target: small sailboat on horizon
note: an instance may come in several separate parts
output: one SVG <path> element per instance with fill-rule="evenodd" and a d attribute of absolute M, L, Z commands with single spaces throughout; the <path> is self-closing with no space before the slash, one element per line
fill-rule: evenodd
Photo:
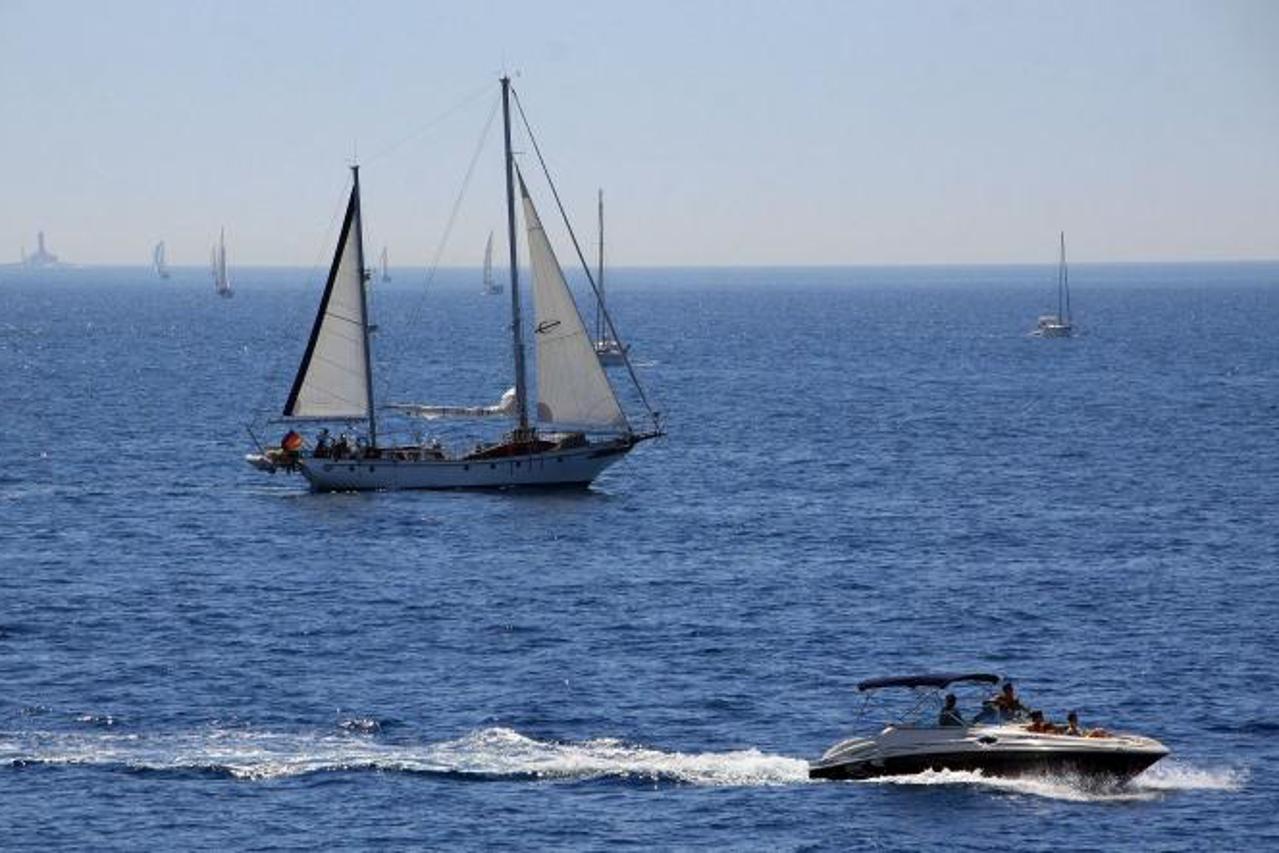
<path fill-rule="evenodd" d="M 389 272 L 388 251 L 385 245 L 382 249 L 380 257 L 380 280 L 383 282 L 390 282 L 392 279 Z"/>
<path fill-rule="evenodd" d="M 531 486 L 586 486 L 640 443 L 663 434 L 659 414 L 653 410 L 632 369 L 636 390 L 653 422 L 649 430 L 634 429 L 594 351 L 577 306 L 511 151 L 510 78 L 501 78 L 503 124 L 514 389 L 493 407 L 454 407 L 393 404 L 384 408 L 406 417 L 506 417 L 516 423 L 499 441 L 482 441 L 450 454 L 436 439 L 383 443 L 374 393 L 367 273 L 364 263 L 359 167 L 352 166 L 352 187 L 332 263 L 306 348 L 283 410 L 283 420 L 300 428 L 306 423 L 340 424 L 353 431 L 364 425 L 366 434 L 350 438 L 345 431 L 333 442 L 323 430 L 312 444 L 292 427 L 277 446 L 261 447 L 245 459 L 258 470 L 300 472 L 314 491 L 410 489 L 505 488 Z M 516 185 L 523 209 L 532 278 L 534 351 L 536 358 L 536 401 L 530 399 L 516 249 Z"/>
<path fill-rule="evenodd" d="M 166 250 L 165 243 L 162 239 L 155 246 L 153 250 L 153 262 L 156 273 L 159 278 L 164 279 L 170 278 L 170 273 L 166 261 Z"/>
<path fill-rule="evenodd" d="M 1060 234 L 1060 250 L 1057 277 L 1057 314 L 1045 314 L 1038 317 L 1036 329 L 1030 334 L 1040 337 L 1051 338 L 1070 337 L 1075 333 L 1071 317 L 1070 298 L 1066 254 L 1063 230 Z"/>
<path fill-rule="evenodd" d="M 601 188 L 598 192 L 598 245 L 597 264 L 595 328 L 593 347 L 601 364 L 608 366 L 618 366 L 624 364 L 629 347 L 621 344 L 611 333 L 605 321 L 606 311 L 605 306 L 604 269 L 604 233 L 603 194 Z"/>
<path fill-rule="evenodd" d="M 227 298 L 234 296 L 227 272 L 225 238 L 225 228 L 220 230 L 219 243 L 213 247 L 211 255 L 211 272 L 215 286 L 215 290 L 218 295 Z"/>
<path fill-rule="evenodd" d="M 493 239 L 493 233 L 491 230 L 486 243 L 484 257 L 482 287 L 482 294 L 487 295 L 499 295 L 504 292 L 502 284 L 494 279 L 492 261 Z"/>

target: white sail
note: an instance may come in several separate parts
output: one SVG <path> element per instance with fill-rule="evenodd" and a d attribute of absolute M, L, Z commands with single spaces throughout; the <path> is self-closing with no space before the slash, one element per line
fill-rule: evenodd
<path fill-rule="evenodd" d="M 165 241 L 160 241 L 155 246 L 153 252 L 153 257 L 154 265 L 157 275 L 161 278 L 168 278 L 169 274 L 166 263 L 166 256 Z"/>
<path fill-rule="evenodd" d="M 216 292 L 223 296 L 232 296 L 232 290 L 229 280 L 226 263 L 225 231 L 223 228 L 220 232 L 219 243 L 213 248 L 211 262 Z"/>
<path fill-rule="evenodd" d="M 483 293 L 492 295 L 501 291 L 495 284 L 492 273 L 492 262 L 493 234 L 491 231 L 488 237 L 484 256 L 483 277 Z"/>
<path fill-rule="evenodd" d="M 536 342 L 538 395 L 537 418 L 544 423 L 565 426 L 627 430 L 629 425 L 595 352 L 563 274 L 531 200 L 521 179 L 520 183 L 531 261 L 534 298 L 534 333 Z"/>
<path fill-rule="evenodd" d="M 381 270 L 380 279 L 383 282 L 391 282 L 391 277 L 389 273 L 388 251 L 386 247 L 384 246 L 381 252 L 380 261 Z"/>
<path fill-rule="evenodd" d="M 365 298 L 363 291 L 364 281 L 359 240 L 360 227 L 358 197 L 353 188 L 332 266 L 308 345 L 284 410 L 286 416 L 321 418 L 365 418 L 369 416 L 369 367 L 367 357 Z"/>

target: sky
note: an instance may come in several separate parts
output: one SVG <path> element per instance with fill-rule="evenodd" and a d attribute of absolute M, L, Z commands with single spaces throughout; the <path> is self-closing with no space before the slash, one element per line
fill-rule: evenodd
<path fill-rule="evenodd" d="M 203 264 L 222 226 L 232 264 L 322 266 L 331 252 L 352 158 L 359 158 L 369 254 L 387 246 L 393 264 L 478 265 L 488 231 L 505 228 L 497 78 L 509 70 L 579 236 L 594 242 L 596 189 L 605 191 L 609 260 L 621 266 L 730 266 L 991 263 L 1052 263 L 1064 229 L 1074 262 L 1279 259 L 1279 4 L 1270 0 L 1071 0 L 1064 2 L 645 0 L 641 2 L 388 2 L 0 0 L 0 82 L 6 119 L 0 127 L 0 262 L 16 261 L 42 228 L 53 251 L 76 263 L 144 264 L 155 241 L 165 239 L 171 264 Z M 564 261 L 567 249 L 544 180 L 529 183 Z M 517 135 L 520 165 L 532 179 L 538 171 L 528 141 Z"/>

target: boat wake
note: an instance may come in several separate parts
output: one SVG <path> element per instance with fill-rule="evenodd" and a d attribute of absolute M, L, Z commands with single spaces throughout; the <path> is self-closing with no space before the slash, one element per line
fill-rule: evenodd
<path fill-rule="evenodd" d="M 506 728 L 487 728 L 457 739 L 419 745 L 383 742 L 366 734 L 372 728 L 356 726 L 339 733 L 308 734 L 212 729 L 191 733 L 143 735 L 97 732 L 0 734 L 0 766 L 61 765 L 93 766 L 137 772 L 211 773 L 249 780 L 281 779 L 315 773 L 365 770 L 504 780 L 546 780 L 583 781 L 607 779 L 714 786 L 765 786 L 807 782 L 807 761 L 765 754 L 753 749 L 720 753 L 676 753 L 638 746 L 610 738 L 568 743 L 536 740 Z"/>
<path fill-rule="evenodd" d="M 986 776 L 979 771 L 931 771 L 909 776 L 883 777 L 866 781 L 860 784 L 917 786 L 958 785 L 976 786 L 1016 795 L 1023 795 L 1075 802 L 1135 802 L 1156 800 L 1177 791 L 1213 791 L 1232 792 L 1241 789 L 1248 779 L 1246 771 L 1235 769 L 1202 769 L 1174 760 L 1165 760 L 1125 784 L 1103 783 L 1076 776 L 1052 775 L 1009 778 Z"/>
<path fill-rule="evenodd" d="M 688 753 L 665 751 L 610 738 L 571 742 L 536 740 L 504 727 L 486 728 L 456 739 L 419 744 L 385 741 L 377 721 L 359 719 L 342 723 L 335 732 L 268 732 L 215 726 L 189 732 L 145 734 L 111 731 L 109 723 L 95 726 L 95 731 L 0 733 L 0 766 L 70 765 L 149 773 L 205 773 L 246 780 L 283 779 L 321 773 L 370 771 L 493 780 L 597 781 L 610 780 L 648 784 L 667 783 L 717 787 L 809 785 L 807 761 L 750 749 L 726 752 Z M 1098 786 L 1095 782 L 1072 777 L 1046 776 L 1014 778 L 987 777 L 979 772 L 942 771 L 853 782 L 812 782 L 819 785 L 972 786 L 1012 794 L 1079 802 L 1117 802 L 1154 800 L 1176 791 L 1237 791 L 1247 782 L 1246 771 L 1197 768 L 1171 759 L 1155 766 L 1124 786 Z"/>

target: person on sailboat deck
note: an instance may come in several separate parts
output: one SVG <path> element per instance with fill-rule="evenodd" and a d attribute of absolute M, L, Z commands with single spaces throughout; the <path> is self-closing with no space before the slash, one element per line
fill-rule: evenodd
<path fill-rule="evenodd" d="M 329 439 L 330 441 L 329 431 L 324 427 L 319 433 L 313 456 L 317 458 L 327 458 L 330 454 Z"/>
<path fill-rule="evenodd" d="M 958 727 L 966 725 L 962 717 L 958 711 L 956 703 L 957 701 L 955 694 L 949 692 L 945 698 L 945 703 L 939 715 L 938 722 L 938 727 Z"/>

